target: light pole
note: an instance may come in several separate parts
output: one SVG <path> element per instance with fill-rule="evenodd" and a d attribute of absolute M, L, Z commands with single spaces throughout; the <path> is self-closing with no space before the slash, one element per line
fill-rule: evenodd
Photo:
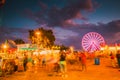
<path fill-rule="evenodd" d="M 8 45 L 7 44 L 3 44 L 2 47 L 4 51 L 5 54 L 8 48 Z"/>
<path fill-rule="evenodd" d="M 74 47 L 72 46 L 70 46 L 71 53 L 75 52 L 74 51 Z"/>

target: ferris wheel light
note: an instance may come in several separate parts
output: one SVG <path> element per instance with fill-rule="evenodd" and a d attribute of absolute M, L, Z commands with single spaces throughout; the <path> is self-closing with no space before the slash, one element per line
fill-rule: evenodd
<path fill-rule="evenodd" d="M 100 45 L 101 43 L 105 43 L 104 38 L 99 34 L 95 32 L 90 32 L 86 34 L 85 34 L 82 39 L 82 46 L 85 51 L 93 52 L 94 51 L 100 50 Z"/>

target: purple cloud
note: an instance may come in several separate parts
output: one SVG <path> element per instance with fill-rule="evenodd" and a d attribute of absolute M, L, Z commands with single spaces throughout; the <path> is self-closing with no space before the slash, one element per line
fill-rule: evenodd
<path fill-rule="evenodd" d="M 54 5 L 50 7 L 46 6 L 48 5 L 42 2 L 40 2 L 40 7 L 41 7 L 39 11 L 35 12 L 29 11 L 31 10 L 26 10 L 27 17 L 35 21 L 39 24 L 46 24 L 50 27 L 62 26 L 66 26 L 75 25 L 75 24 L 76 23 L 71 20 L 74 19 L 87 20 L 87 18 L 82 15 L 82 11 L 86 11 L 89 12 L 93 10 L 94 8 L 93 9 L 94 5 L 93 2 L 90 0 L 66 0 L 66 5 L 61 7 L 62 6 L 54 6 Z"/>
<path fill-rule="evenodd" d="M 22 39 L 25 40 L 25 41 L 28 40 L 28 37 L 25 36 L 29 36 L 27 35 L 28 34 L 28 29 L 25 29 L 25 28 L 14 28 L 14 27 L 12 27 L 10 28 L 10 27 L 4 27 L 2 26 L 0 27 L 0 36 L 2 37 L 0 38 L 0 42 L 4 42 L 5 40 L 7 40 L 7 39 L 9 40 L 9 39 L 14 40 L 18 38 L 20 38 Z M 26 39 L 27 38 L 27 39 Z"/>

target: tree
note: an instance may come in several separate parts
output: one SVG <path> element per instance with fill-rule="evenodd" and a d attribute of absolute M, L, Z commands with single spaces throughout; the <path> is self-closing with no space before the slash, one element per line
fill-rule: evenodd
<path fill-rule="evenodd" d="M 68 50 L 69 48 L 69 47 L 62 45 L 60 46 L 60 50 Z"/>
<path fill-rule="evenodd" d="M 13 41 L 17 44 L 24 44 L 25 42 L 21 39 L 17 39 Z"/>
<path fill-rule="evenodd" d="M 50 48 L 54 45 L 55 37 L 52 30 L 48 29 L 40 28 L 36 30 L 29 30 L 29 37 L 30 41 L 34 44 L 36 44 L 43 47 L 49 47 Z"/>

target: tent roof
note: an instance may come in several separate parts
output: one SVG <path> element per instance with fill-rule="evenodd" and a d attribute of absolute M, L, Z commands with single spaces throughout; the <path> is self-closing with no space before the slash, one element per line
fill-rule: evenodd
<path fill-rule="evenodd" d="M 5 43 L 8 44 L 10 48 L 17 48 L 17 46 L 13 40 L 6 40 Z"/>

